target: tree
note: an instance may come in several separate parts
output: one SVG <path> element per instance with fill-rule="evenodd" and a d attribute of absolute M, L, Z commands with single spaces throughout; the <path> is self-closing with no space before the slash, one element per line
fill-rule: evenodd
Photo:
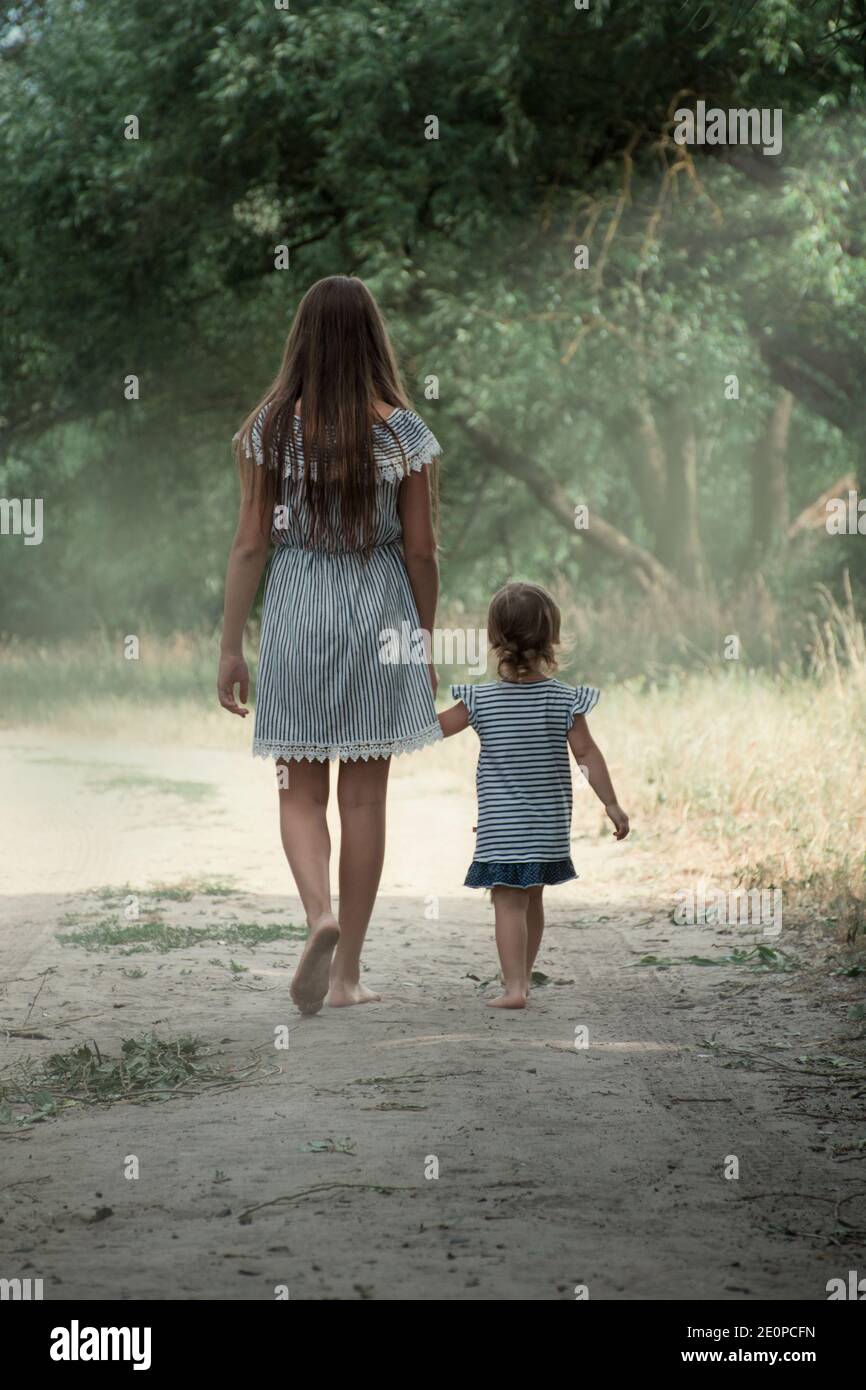
<path fill-rule="evenodd" d="M 8 548 L 0 552 L 4 592 L 16 596 L 0 627 L 120 621 L 130 605 L 171 625 L 217 615 L 221 542 L 230 524 L 232 477 L 222 461 L 237 421 L 273 373 L 292 306 L 313 278 L 338 270 L 363 274 L 386 307 L 416 394 L 435 376 L 440 398 L 420 402 L 446 447 L 445 536 L 463 534 L 459 564 L 445 579 L 455 592 L 486 590 L 505 510 L 521 519 L 497 568 L 574 575 L 601 588 L 621 571 L 668 594 L 729 585 L 776 550 L 785 533 L 785 505 L 797 513 L 852 466 L 863 441 L 864 342 L 862 22 L 859 5 L 740 0 L 718 12 L 679 0 L 594 5 L 588 12 L 510 1 L 491 10 L 449 0 L 333 5 L 311 0 L 280 12 L 247 0 L 217 0 L 205 8 L 164 0 L 157 12 L 115 0 L 60 0 L 11 7 L 0 32 L 0 195 L 7 213 L 0 235 L 0 462 L 2 487 L 42 487 L 65 515 L 46 578 L 24 580 Z M 685 148 L 673 140 L 675 110 L 698 99 L 784 110 L 782 156 L 735 147 Z M 66 588 L 87 570 L 88 606 L 74 610 L 27 597 Z M 484 496 L 467 546 L 460 509 L 474 495 Z M 164 548 L 163 570 L 146 567 L 155 536 Z M 574 505 L 589 504 L 589 530 L 574 529 Z M 92 553 L 95 518 L 111 518 L 101 529 L 98 562 Z M 743 390 L 728 400 L 722 383 L 734 373 Z M 136 376 L 140 399 L 125 400 L 123 381 Z M 289 270 L 274 269 L 278 246 L 290 250 Z M 589 268 L 575 269 L 575 247 L 586 246 Z"/>

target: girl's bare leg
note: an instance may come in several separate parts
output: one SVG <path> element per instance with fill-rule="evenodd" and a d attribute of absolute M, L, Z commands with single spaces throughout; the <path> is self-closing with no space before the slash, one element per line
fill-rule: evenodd
<path fill-rule="evenodd" d="M 360 983 L 360 957 L 380 881 L 385 849 L 386 799 L 390 758 L 340 762 L 338 798 L 342 829 L 339 871 L 339 913 L 340 939 L 331 967 L 327 1003 L 336 1007 L 376 1001 L 381 998 Z"/>
<path fill-rule="evenodd" d="M 531 975 L 541 942 L 544 929 L 543 884 L 527 889 L 527 985 L 530 981 Z"/>
<path fill-rule="evenodd" d="M 511 1008 L 525 1008 L 528 982 L 527 967 L 527 924 L 528 890 L 499 885 L 492 889 L 492 897 L 494 906 L 496 942 L 504 981 L 504 993 L 499 997 L 488 1002 L 490 1007 Z"/>
<path fill-rule="evenodd" d="M 331 907 L 329 865 L 331 845 L 326 816 L 329 788 L 329 768 L 327 762 L 295 761 L 288 763 L 280 761 L 277 766 L 288 773 L 288 786 L 281 786 L 279 792 L 281 839 L 306 914 L 308 937 L 290 988 L 291 997 L 303 1014 L 315 1014 L 322 1006 L 327 991 L 330 961 L 339 937 L 339 928 Z"/>

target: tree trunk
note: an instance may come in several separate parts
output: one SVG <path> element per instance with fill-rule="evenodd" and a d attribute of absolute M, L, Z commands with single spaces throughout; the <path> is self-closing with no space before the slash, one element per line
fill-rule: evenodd
<path fill-rule="evenodd" d="M 667 462 L 664 448 L 652 409 L 646 398 L 640 397 L 637 403 L 637 433 L 636 447 L 629 450 L 629 465 L 644 519 L 656 546 L 656 553 L 664 529 L 663 518 L 667 484 Z"/>
<path fill-rule="evenodd" d="M 661 555 L 667 565 L 683 583 L 693 588 L 704 588 L 707 578 L 706 567 L 699 526 L 698 504 L 697 467 L 698 445 L 694 428 L 689 424 L 672 429 L 673 441 L 668 454 L 667 485 L 664 512 L 664 540 Z"/>
<path fill-rule="evenodd" d="M 787 474 L 787 453 L 794 396 L 790 391 L 783 391 L 773 407 L 752 454 L 752 518 L 750 548 L 750 561 L 757 566 L 778 546 L 784 543 L 789 524 Z"/>

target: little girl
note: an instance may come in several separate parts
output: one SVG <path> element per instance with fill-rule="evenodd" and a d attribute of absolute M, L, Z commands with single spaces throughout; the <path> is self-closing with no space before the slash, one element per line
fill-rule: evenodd
<path fill-rule="evenodd" d="M 452 685 L 451 694 L 460 701 L 438 717 L 445 738 L 472 725 L 481 740 L 477 774 L 478 820 L 475 856 L 464 881 L 467 887 L 491 888 L 495 912 L 496 941 L 504 980 L 504 994 L 490 1002 L 491 1007 L 524 1008 L 527 1002 L 530 976 L 544 930 L 543 889 L 577 877 L 570 855 L 572 792 L 569 747 L 613 824 L 615 839 L 624 839 L 629 831 L 628 817 L 620 807 L 602 754 L 590 735 L 585 716 L 596 705 L 600 691 L 586 686 L 571 687 L 544 674 L 557 668 L 554 650 L 560 640 L 560 611 L 545 589 L 529 583 L 508 583 L 492 597 L 487 622 L 489 644 L 497 658 L 499 681 L 476 685 Z"/>

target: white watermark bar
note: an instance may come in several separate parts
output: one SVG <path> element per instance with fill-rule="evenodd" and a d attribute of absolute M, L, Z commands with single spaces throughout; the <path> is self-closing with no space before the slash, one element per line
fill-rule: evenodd
<path fill-rule="evenodd" d="M 404 619 L 399 628 L 386 628 L 379 631 L 379 660 L 382 665 L 430 664 L 463 667 L 475 676 L 486 671 L 488 642 L 486 630 L 478 628 L 433 628 L 432 636 L 427 630 L 415 627 Z"/>

